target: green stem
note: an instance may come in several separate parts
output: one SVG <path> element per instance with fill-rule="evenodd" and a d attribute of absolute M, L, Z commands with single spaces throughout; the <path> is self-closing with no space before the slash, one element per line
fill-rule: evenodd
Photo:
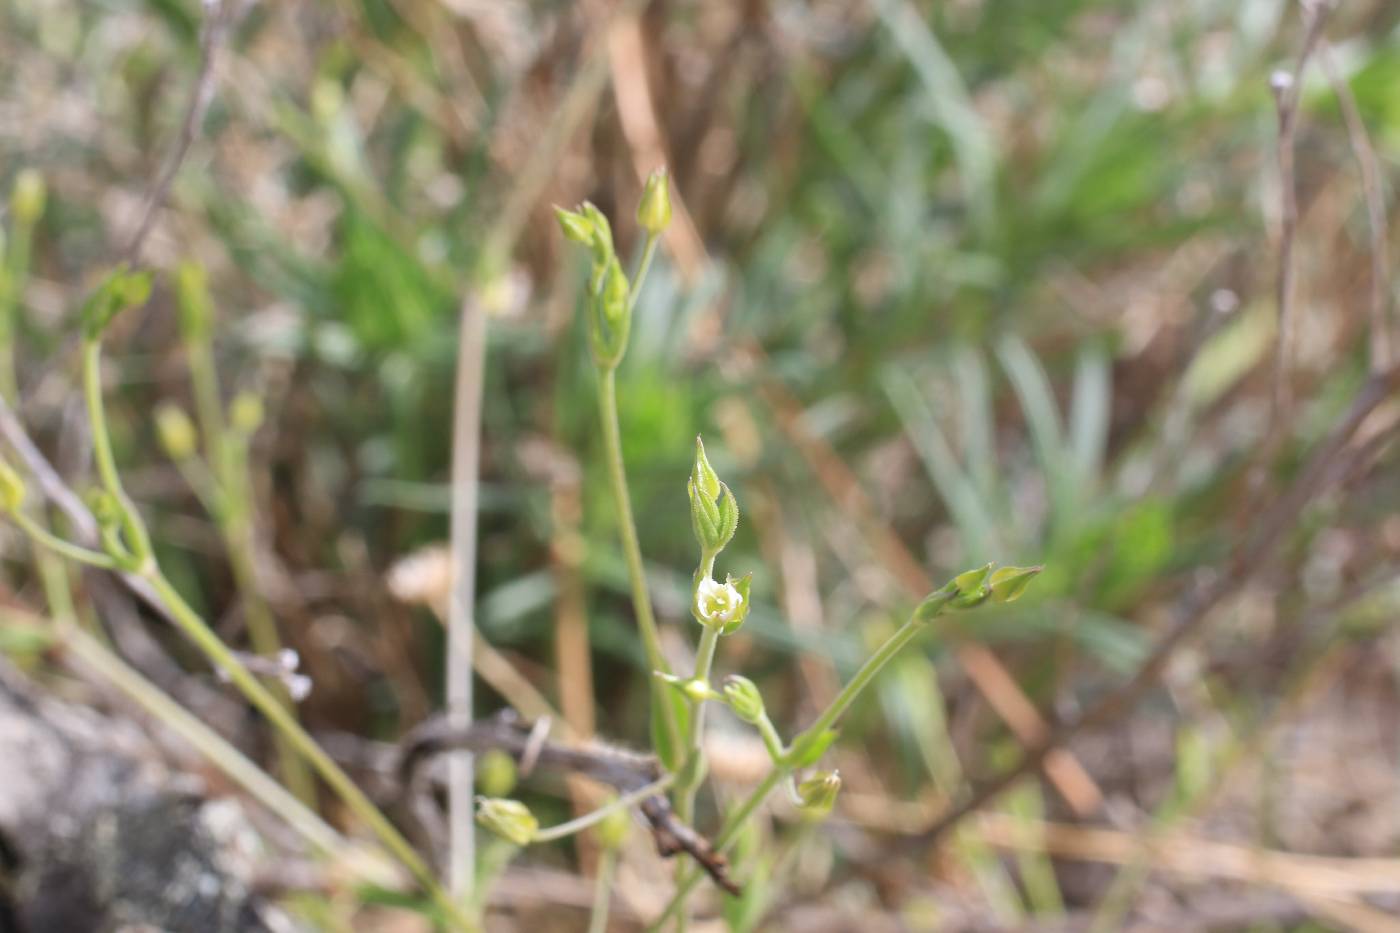
<path fill-rule="evenodd" d="M 227 428 L 213 348 L 206 325 L 187 333 L 186 351 L 208 474 L 202 481 L 191 457 L 187 478 L 220 528 L 243 610 L 250 644 L 254 652 L 265 657 L 276 657 L 283 645 L 276 623 L 264 598 L 256 576 L 256 541 L 254 535 L 252 492 L 248 469 L 247 444 L 241 436 L 231 438 Z M 275 731 L 273 736 L 280 774 L 299 800 L 314 808 L 316 802 L 316 784 L 304 760 L 294 750 L 285 735 Z M 270 689 L 295 719 L 297 711 L 284 684 L 274 683 Z"/>
<path fill-rule="evenodd" d="M 642 285 L 648 275 L 660 238 L 658 234 L 648 233 L 639 263 L 630 279 L 630 289 L 627 306 L 627 316 L 630 317 L 636 306 Z"/>
<path fill-rule="evenodd" d="M 275 658 L 283 648 L 275 621 L 257 583 L 254 566 L 254 545 L 250 521 L 246 514 L 230 521 L 224 533 L 236 586 L 241 594 L 250 643 L 255 653 L 267 658 Z M 298 755 L 285 735 L 275 731 L 274 738 L 280 774 L 298 799 L 311 806 L 316 804 L 316 785 L 305 761 Z M 279 702 L 295 717 L 295 704 L 283 683 L 273 682 L 272 689 Z"/>
<path fill-rule="evenodd" d="M 74 561 L 107 570 L 119 570 L 118 562 L 110 555 L 85 548 L 62 539 L 50 532 L 30 516 L 21 511 L 16 511 L 11 514 L 12 521 L 37 544 Z"/>
<path fill-rule="evenodd" d="M 704 758 L 703 735 L 705 715 L 707 703 L 703 701 L 691 701 L 688 757 L 682 770 L 684 776 L 678 786 L 677 813 L 680 819 L 687 824 L 693 822 L 696 796 L 704 775 Z M 705 682 L 709 679 L 718 642 L 719 626 L 705 625 L 703 629 L 701 640 L 698 647 L 694 679 Z"/>
<path fill-rule="evenodd" d="M 539 831 L 535 834 L 533 842 L 538 843 L 555 841 L 577 833 L 601 822 L 614 812 L 635 805 L 645 799 L 661 793 L 675 781 L 675 774 L 668 774 L 650 784 L 621 796 L 600 807 L 569 821 Z"/>
<path fill-rule="evenodd" d="M 31 224 L 17 222 L 12 229 L 10 241 L 4 252 L 4 264 L 0 272 L 0 394 L 13 405 L 18 401 L 18 386 L 15 368 L 15 347 L 20 301 L 29 270 L 33 228 Z"/>
<path fill-rule="evenodd" d="M 940 605 L 927 601 L 868 659 L 811 726 L 795 738 L 789 747 L 796 749 L 831 728 L 894 657 L 927 627 L 930 620 L 940 613 L 953 594 L 949 594 Z M 743 803 L 728 815 L 714 843 L 716 851 L 724 851 L 737 835 L 739 829 L 775 787 L 795 770 L 785 761 L 776 765 Z M 662 914 L 648 929 L 657 930 L 671 918 L 683 918 L 684 904 L 701 877 L 698 872 L 692 872 L 681 879 L 675 893 Z"/>
<path fill-rule="evenodd" d="M 600 855 L 595 882 L 592 909 L 587 933 L 606 933 L 609 916 L 612 890 L 618 859 L 617 851 L 613 848 L 605 848 Z"/>
<path fill-rule="evenodd" d="M 737 808 L 730 812 L 714 842 L 715 851 L 724 852 L 735 841 L 743 825 L 778 785 L 788 771 L 784 766 L 775 766 L 762 781 Z M 658 931 L 671 919 L 678 918 L 689 895 L 702 877 L 700 873 L 692 870 L 679 884 L 675 893 L 663 912 L 647 929 L 651 933 Z"/>
<path fill-rule="evenodd" d="M 62 629 L 61 642 L 79 662 L 110 682 L 137 704 L 187 742 L 210 762 L 323 854 L 334 855 L 343 850 L 346 840 L 312 811 L 308 809 L 235 748 L 112 653 L 89 634 L 70 626 Z"/>
<path fill-rule="evenodd" d="M 309 735 L 278 700 L 237 658 L 218 636 L 190 606 L 157 568 L 149 567 L 142 574 L 164 604 L 177 624 L 214 665 L 223 671 L 238 690 L 305 759 L 355 816 L 368 825 L 382 843 L 407 869 L 456 927 L 466 930 L 475 929 L 474 925 L 440 886 L 431 870 L 410 844 L 349 777 Z"/>
<path fill-rule="evenodd" d="M 653 613 L 628 488 L 622 451 L 617 409 L 615 370 L 602 368 L 599 372 L 598 391 L 606 460 L 611 490 L 618 512 L 619 533 L 628 570 L 633 603 L 648 663 L 652 670 L 670 674 L 670 668 L 663 655 L 657 625 Z M 674 708 L 654 678 L 649 678 L 652 682 L 652 704 L 660 704 L 664 724 L 672 749 L 681 747 L 681 738 Z"/>
<path fill-rule="evenodd" d="M 771 720 L 765 712 L 757 722 L 756 727 L 772 760 L 776 763 L 780 762 L 788 752 Z"/>
<path fill-rule="evenodd" d="M 127 537 L 127 543 L 137 561 L 144 564 L 151 560 L 151 549 L 149 537 L 121 483 L 114 456 L 107 422 L 101 384 L 101 343 L 95 339 L 86 339 L 83 346 L 83 386 L 90 427 L 93 438 L 94 457 L 102 485 L 120 507 L 122 528 Z"/>
<path fill-rule="evenodd" d="M 827 708 L 810 727 L 793 740 L 792 746 L 796 747 L 804 740 L 817 736 L 833 726 L 890 661 L 927 627 L 927 620 L 912 616 L 867 660 L 852 678 L 842 689 Z"/>

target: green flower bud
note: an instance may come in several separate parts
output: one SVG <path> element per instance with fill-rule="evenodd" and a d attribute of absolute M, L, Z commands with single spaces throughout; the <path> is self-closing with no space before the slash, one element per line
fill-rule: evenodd
<path fill-rule="evenodd" d="M 739 508 L 731 490 L 720 480 L 708 461 L 701 439 L 697 437 L 696 455 L 687 488 L 691 507 L 692 528 L 702 554 L 712 556 L 719 553 L 734 537 L 739 519 Z"/>
<path fill-rule="evenodd" d="M 121 521 L 122 513 L 120 505 L 115 498 L 105 489 L 95 487 L 86 492 L 85 499 L 87 504 L 100 528 L 105 529 L 115 529 Z"/>
<path fill-rule="evenodd" d="M 46 200 L 46 186 L 42 175 L 35 169 L 24 169 L 17 174 L 11 193 L 10 206 L 16 224 L 28 227 L 34 225 L 43 214 Z"/>
<path fill-rule="evenodd" d="M 628 312 L 630 284 L 620 264 L 615 257 L 610 260 L 597 302 L 598 311 L 610 327 L 615 330 L 620 328 Z"/>
<path fill-rule="evenodd" d="M 952 581 L 961 593 L 970 593 L 980 591 L 991 575 L 993 564 L 989 563 L 984 566 L 967 571 L 956 576 Z"/>
<path fill-rule="evenodd" d="M 842 782 L 838 771 L 817 773 L 797 784 L 796 792 L 798 809 L 805 820 L 820 820 L 825 818 L 831 811 L 841 788 Z"/>
<path fill-rule="evenodd" d="M 236 394 L 230 405 L 230 422 L 234 430 L 245 435 L 251 435 L 256 432 L 263 422 L 264 418 L 264 411 L 262 399 L 257 395 L 251 392 L 244 391 Z"/>
<path fill-rule="evenodd" d="M 579 210 L 592 229 L 591 245 L 594 253 L 595 263 L 605 266 L 616 258 L 610 224 L 605 215 L 593 203 L 585 201 Z"/>
<path fill-rule="evenodd" d="M 591 245 L 594 238 L 595 229 L 592 223 L 581 213 L 556 206 L 554 208 L 556 218 L 565 237 L 570 240 L 585 245 Z"/>
<path fill-rule="evenodd" d="M 510 754 L 498 749 L 492 749 L 481 755 L 476 761 L 476 781 L 478 789 L 489 798 L 500 798 L 511 792 L 516 785 L 518 772 L 515 760 Z"/>
<path fill-rule="evenodd" d="M 100 284 L 86 303 L 81 314 L 85 340 L 97 340 L 116 316 L 127 309 L 141 305 L 149 298 L 152 284 L 151 275 L 146 272 L 132 273 L 123 265 L 116 269 Z"/>
<path fill-rule="evenodd" d="M 198 446 L 197 433 L 192 421 L 183 409 L 172 403 L 163 403 L 157 406 L 155 413 L 155 421 L 158 437 L 163 448 L 170 459 L 178 462 L 183 461 L 195 455 Z"/>
<path fill-rule="evenodd" d="M 992 563 L 987 565 L 964 572 L 953 579 L 952 584 L 958 592 L 950 601 L 950 606 L 955 609 L 967 609 L 981 604 L 991 595 L 987 583 L 992 571 Z"/>
<path fill-rule="evenodd" d="M 723 681 L 723 694 L 730 708 L 739 719 L 752 725 L 758 724 L 766 715 L 764 701 L 757 687 L 751 680 L 739 675 L 730 675 Z"/>
<path fill-rule="evenodd" d="M 595 834 L 600 845 L 606 850 L 617 850 L 624 844 L 632 826 L 632 819 L 628 807 L 619 807 L 610 811 L 595 827 Z"/>
<path fill-rule="evenodd" d="M 1010 566 L 999 568 L 990 577 L 990 590 L 992 600 L 999 603 L 1015 602 L 1022 595 L 1032 579 L 1042 571 L 1044 567 L 1019 567 Z"/>
<path fill-rule="evenodd" d="M 476 818 L 479 823 L 518 846 L 527 846 L 533 841 L 538 830 L 538 821 L 524 804 L 512 799 L 480 796 L 477 800 L 477 809 Z"/>
<path fill-rule="evenodd" d="M 639 226 L 653 236 L 659 234 L 668 226 L 671 218 L 671 204 L 669 194 L 669 183 L 667 169 L 661 167 L 652 172 L 646 181 L 636 214 L 636 218 Z"/>
<path fill-rule="evenodd" d="M 23 504 L 26 494 L 25 482 L 19 473 L 4 460 L 0 460 L 0 508 L 8 513 L 18 511 Z"/>
<path fill-rule="evenodd" d="M 197 263 L 188 260 L 180 263 L 175 274 L 175 289 L 181 333 L 186 341 L 196 342 L 205 339 L 210 331 L 214 312 L 212 299 L 208 287 L 206 269 Z"/>

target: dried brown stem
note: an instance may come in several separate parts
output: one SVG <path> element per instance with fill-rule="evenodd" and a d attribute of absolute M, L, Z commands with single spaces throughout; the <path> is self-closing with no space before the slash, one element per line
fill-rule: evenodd
<path fill-rule="evenodd" d="M 226 36 L 234 21 L 234 7 L 237 0 L 204 0 L 205 15 L 199 38 L 200 63 L 183 116 L 178 135 L 162 170 L 148 193 L 140 219 L 124 253 L 126 260 L 133 263 L 139 258 L 140 250 L 168 196 L 170 188 L 196 137 L 213 96 L 215 81 L 215 67 Z"/>
<path fill-rule="evenodd" d="M 1318 59 L 1339 104 L 1352 150 L 1358 165 L 1363 196 L 1366 206 L 1371 239 L 1370 246 L 1371 273 L 1369 315 L 1371 368 L 1373 372 L 1382 371 L 1392 365 L 1394 349 L 1389 317 L 1388 228 L 1381 174 L 1376 154 L 1350 86 L 1338 71 L 1330 44 L 1323 38 Z"/>
<path fill-rule="evenodd" d="M 530 726 L 508 712 L 456 729 L 443 717 L 431 719 L 410 732 L 403 741 L 398 771 L 401 787 L 409 787 L 416 772 L 432 756 L 456 750 L 468 750 L 474 753 L 500 749 L 518 761 L 529 751 L 534 755 L 534 768 L 571 775 L 580 775 L 611 786 L 621 793 L 636 791 L 659 780 L 664 775 L 656 757 L 596 742 L 571 745 L 548 740 L 532 743 Z M 729 874 L 727 860 L 706 838 L 676 816 L 665 796 L 659 793 L 645 799 L 639 807 L 652 829 L 658 852 L 666 858 L 684 851 L 721 887 L 735 895 L 741 890 Z"/>
<path fill-rule="evenodd" d="M 1295 152 L 1298 112 L 1304 74 L 1309 60 L 1320 42 L 1330 2 L 1305 3 L 1305 28 L 1304 37 L 1292 72 L 1276 72 L 1270 82 L 1274 93 L 1279 127 L 1276 148 L 1276 157 L 1280 189 L 1280 242 L 1275 286 L 1278 315 L 1278 329 L 1273 374 L 1273 412 L 1271 423 L 1276 429 L 1289 406 L 1288 376 L 1291 366 L 1295 311 L 1296 273 L 1294 261 L 1294 247 L 1298 222 Z"/>

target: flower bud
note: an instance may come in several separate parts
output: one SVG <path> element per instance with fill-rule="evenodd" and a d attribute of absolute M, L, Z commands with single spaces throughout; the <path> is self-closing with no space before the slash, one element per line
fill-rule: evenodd
<path fill-rule="evenodd" d="M 1019 567 L 1009 566 L 1000 568 L 991 575 L 989 584 L 992 600 L 999 603 L 1007 603 L 1016 601 L 1024 592 L 1031 580 L 1043 570 L 1041 566 L 1029 567 Z"/>
<path fill-rule="evenodd" d="M 636 218 L 639 226 L 653 236 L 662 232 L 669 224 L 671 217 L 671 204 L 669 194 L 669 182 L 667 170 L 664 166 L 652 172 L 646 181 L 636 214 Z"/>
<path fill-rule="evenodd" d="M 628 808 L 624 807 L 617 807 L 612 810 L 597 824 L 595 831 L 598 842 L 606 850 L 617 850 L 624 844 L 632 826 L 632 818 Z"/>
<path fill-rule="evenodd" d="M 955 577 L 952 582 L 957 592 L 950 601 L 951 608 L 964 609 L 975 607 L 985 601 L 991 595 L 987 583 L 992 571 L 993 564 L 989 563 L 984 566 L 967 571 Z"/>
<path fill-rule="evenodd" d="M 719 553 L 732 539 L 737 529 L 739 514 L 737 501 L 732 492 L 718 477 L 708 460 L 701 439 L 697 437 L 696 454 L 688 487 L 693 531 L 702 554 L 712 556 Z"/>
<path fill-rule="evenodd" d="M 95 520 L 101 529 L 115 529 L 121 521 L 122 514 L 120 505 L 114 496 L 105 489 L 94 487 L 87 492 L 85 496 L 86 503 L 93 514 Z"/>
<path fill-rule="evenodd" d="M 251 435 L 257 431 L 264 419 L 264 410 L 261 398 L 252 392 L 244 391 L 236 394 L 230 405 L 230 421 L 234 430 L 245 435 Z"/>
<path fill-rule="evenodd" d="M 213 303 L 208 289 L 207 274 L 203 266 L 188 260 L 180 263 L 175 274 L 175 288 L 181 334 L 186 341 L 196 342 L 203 341 L 209 333 L 213 316 Z"/>
<path fill-rule="evenodd" d="M 554 212 L 563 234 L 569 240 L 585 245 L 591 245 L 594 237 L 594 226 L 583 214 L 555 206 Z"/>
<path fill-rule="evenodd" d="M 842 783 L 838 770 L 829 772 L 819 772 L 798 783 L 796 790 L 798 808 L 805 820 L 822 820 L 831 812 L 841 787 Z"/>
<path fill-rule="evenodd" d="M 579 209 L 583 217 L 592 229 L 591 245 L 593 250 L 595 263 L 604 266 L 616 258 L 610 224 L 605 215 L 593 203 L 585 201 Z"/>
<path fill-rule="evenodd" d="M 10 206 L 16 224 L 28 227 L 33 226 L 43 213 L 46 200 L 46 186 L 42 175 L 35 169 L 24 169 L 17 174 L 11 193 Z"/>
<path fill-rule="evenodd" d="M 478 796 L 477 801 L 477 809 L 476 818 L 479 823 L 518 846 L 526 846 L 532 842 L 538 830 L 538 821 L 527 807 L 522 803 L 513 799 Z"/>
<path fill-rule="evenodd" d="M 190 418 L 183 409 L 172 403 L 163 403 L 157 406 L 155 413 L 155 421 L 158 437 L 163 448 L 171 460 L 178 462 L 183 461 L 195 455 L 198 445 L 196 430 Z"/>
<path fill-rule="evenodd" d="M 743 721 L 752 725 L 758 724 L 766 715 L 763 699 L 757 687 L 751 680 L 739 675 L 729 675 L 723 683 L 724 697 L 734 714 Z"/>
<path fill-rule="evenodd" d="M 621 326 L 628 311 L 630 287 L 626 274 L 614 256 L 609 263 L 600 293 L 597 298 L 598 310 L 611 329 L 617 329 Z"/>
<path fill-rule="evenodd" d="M 3 460 L 0 460 L 0 509 L 8 513 L 18 511 L 24 502 L 26 491 L 24 480 L 16 470 Z"/>
<path fill-rule="evenodd" d="M 518 772 L 515 760 L 511 755 L 499 749 L 492 749 L 481 755 L 476 761 L 476 782 L 479 790 L 488 797 L 495 798 L 503 797 L 512 791 L 516 785 Z"/>
<path fill-rule="evenodd" d="M 87 301 L 81 315 L 85 340 L 97 340 L 117 315 L 128 309 L 143 304 L 150 295 L 152 283 L 151 275 L 146 272 L 132 273 L 123 264 L 106 277 Z"/>

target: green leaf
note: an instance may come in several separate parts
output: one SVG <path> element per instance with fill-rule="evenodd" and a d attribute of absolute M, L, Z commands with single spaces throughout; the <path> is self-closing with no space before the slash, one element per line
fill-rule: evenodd
<path fill-rule="evenodd" d="M 791 752 L 789 762 L 792 768 L 797 769 L 808 767 L 816 763 L 825 753 L 839 736 L 835 730 L 828 729 L 816 735 L 809 736 L 805 734 L 797 739 Z"/>
<path fill-rule="evenodd" d="M 667 688 L 660 680 L 653 680 L 651 690 L 650 732 L 652 747 L 666 771 L 675 772 L 684 764 L 686 753 L 683 739 L 689 730 L 689 704 L 679 691 Z M 674 711 L 678 730 L 678 737 L 682 740 L 679 746 L 673 745 L 665 720 L 665 703 L 669 703 Z"/>

